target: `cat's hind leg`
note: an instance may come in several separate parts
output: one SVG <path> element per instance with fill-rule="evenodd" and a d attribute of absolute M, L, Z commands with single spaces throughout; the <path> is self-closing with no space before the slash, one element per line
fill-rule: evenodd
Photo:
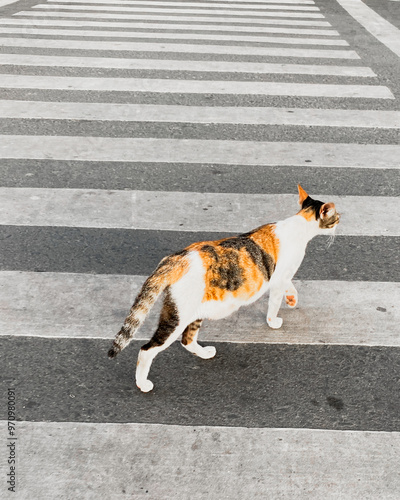
<path fill-rule="evenodd" d="M 204 347 L 198 344 L 197 339 L 202 320 L 196 320 L 187 326 L 182 335 L 182 341 L 181 343 L 185 349 L 203 359 L 209 359 L 215 356 L 216 350 L 214 346 L 208 346 Z"/>
<path fill-rule="evenodd" d="M 292 282 L 290 282 L 288 287 L 285 291 L 285 299 L 286 303 L 289 308 L 295 308 L 298 302 L 298 295 L 297 291 Z"/>
<path fill-rule="evenodd" d="M 158 326 L 156 331 L 150 341 L 146 344 L 142 346 L 139 352 L 136 371 L 136 384 L 142 392 L 148 392 L 152 390 L 154 386 L 152 382 L 148 379 L 148 376 L 152 362 L 156 356 L 174 342 L 183 332 L 187 324 L 180 321 L 178 310 L 170 294 L 167 292 L 162 309 Z"/>

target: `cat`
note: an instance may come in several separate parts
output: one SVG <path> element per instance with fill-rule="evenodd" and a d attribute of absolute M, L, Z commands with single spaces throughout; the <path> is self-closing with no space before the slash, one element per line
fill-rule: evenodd
<path fill-rule="evenodd" d="M 242 306 L 255 302 L 269 289 L 267 320 L 268 326 L 276 330 L 282 326 L 282 319 L 277 316 L 283 297 L 290 308 L 295 308 L 299 299 L 292 280 L 304 257 L 307 244 L 317 234 L 333 235 L 340 218 L 333 203 L 325 203 L 311 198 L 302 187 L 298 184 L 300 211 L 295 215 L 279 222 L 263 225 L 247 233 L 215 241 L 197 242 L 178 252 L 164 258 L 150 277 L 146 280 L 108 354 L 111 359 L 125 348 L 143 322 L 159 295 L 164 291 L 164 300 L 157 330 L 149 342 L 142 346 L 139 352 L 136 371 L 136 384 L 141 391 L 148 392 L 153 389 L 153 383 L 147 378 L 154 357 L 174 342 L 178 337 L 182 336 L 181 343 L 188 351 L 204 359 L 213 358 L 217 352 L 214 346 L 203 347 L 196 342 L 203 319 L 220 319 L 228 316 Z"/>

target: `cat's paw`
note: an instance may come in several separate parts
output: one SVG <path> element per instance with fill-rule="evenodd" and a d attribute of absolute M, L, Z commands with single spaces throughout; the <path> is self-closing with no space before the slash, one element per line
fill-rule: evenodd
<path fill-rule="evenodd" d="M 292 295 L 288 294 L 290 295 L 285 295 L 285 299 L 286 303 L 289 308 L 295 308 L 297 304 L 297 297 L 294 295 Z"/>
<path fill-rule="evenodd" d="M 149 379 L 146 380 L 140 383 L 137 380 L 136 384 L 137 386 L 141 391 L 146 393 L 151 391 L 153 389 L 154 385 Z"/>
<path fill-rule="evenodd" d="M 281 327 L 283 322 L 282 318 L 278 317 L 275 318 L 271 320 L 271 319 L 267 317 L 267 323 L 270 328 L 274 329 L 278 329 Z"/>
<path fill-rule="evenodd" d="M 213 358 L 216 354 L 216 348 L 213 346 L 207 346 L 200 349 L 202 350 L 198 352 L 198 356 L 202 358 L 203 359 L 209 359 Z"/>
<path fill-rule="evenodd" d="M 298 300 L 298 296 L 297 292 L 295 288 L 291 288 L 291 289 L 285 291 L 285 301 L 288 307 L 291 308 L 295 308 L 297 304 Z"/>

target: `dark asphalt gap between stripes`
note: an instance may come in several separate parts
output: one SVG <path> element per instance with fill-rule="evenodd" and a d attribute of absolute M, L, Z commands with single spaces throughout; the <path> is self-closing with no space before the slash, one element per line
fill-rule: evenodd
<path fill-rule="evenodd" d="M 232 233 L 163 231 L 89 228 L 77 228 L 42 226 L 0 226 L 0 239 L 2 250 L 0 270 L 109 274 L 146 275 L 151 273 L 163 257 L 181 249 L 194 242 L 199 241 L 213 240 L 234 235 Z M 296 276 L 298 279 L 315 280 L 370 281 L 400 281 L 400 269 L 393 267 L 398 258 L 400 238 L 396 237 L 337 236 L 333 245 L 327 249 L 327 238 L 320 236 L 309 243 L 305 258 Z"/>
<path fill-rule="evenodd" d="M 0 119 L 0 135 L 76 136 L 89 137 L 108 137 L 187 139 L 275 142 L 300 142 L 305 141 L 319 143 L 340 143 L 349 144 L 349 136 L 354 144 L 400 144 L 400 134 L 398 129 L 380 129 L 372 128 L 307 126 L 307 136 L 304 135 L 304 126 L 290 125 L 214 124 L 179 123 L 175 122 L 156 123 L 148 121 L 137 122 L 97 121 L 92 120 L 32 119 L 5 119 Z"/>
<path fill-rule="evenodd" d="M 125 162 L 113 162 L 7 159 L 2 159 L 0 163 L 0 185 L 5 187 L 59 188 L 166 191 L 258 194 L 296 194 L 298 182 L 310 193 L 344 196 L 400 196 L 400 177 L 397 169 L 376 169 L 297 166 L 263 166 L 207 164 Z"/>
<path fill-rule="evenodd" d="M 391 347 L 343 346 L 314 345 L 310 346 L 216 343 L 217 356 L 210 360 L 202 360 L 188 353 L 177 342 L 157 357 L 149 374 L 156 386 L 150 394 L 143 394 L 136 388 L 134 380 L 137 352 L 143 341 L 135 341 L 113 361 L 106 356 L 111 340 L 87 339 L 53 339 L 18 337 L 4 337 L 0 339 L 2 364 L 8 376 L 5 382 L 15 387 L 18 402 L 17 411 L 18 419 L 26 421 L 89 422 L 130 422 L 159 424 L 286 428 L 305 428 L 368 431 L 400 431 L 400 349 Z M 6 403 L 1 401 L 0 417 L 6 419 Z M 4 400 L 7 390 L 2 390 L 0 398 Z"/>
<path fill-rule="evenodd" d="M 10 100 L 72 102 L 119 103 L 166 105 L 199 106 L 219 106 L 244 107 L 248 106 L 259 107 L 273 107 L 333 109 L 359 109 L 370 110 L 372 105 L 374 110 L 400 110 L 400 99 L 339 98 L 284 96 L 237 95 L 229 94 L 206 94 L 180 93 L 174 94 L 115 91 L 117 92 L 101 91 L 60 90 L 48 89 L 2 89 L 2 98 Z M 29 48 L 22 53 L 29 53 Z M 73 55 L 69 53 L 60 55 Z M 389 87 L 392 92 L 394 89 Z"/>

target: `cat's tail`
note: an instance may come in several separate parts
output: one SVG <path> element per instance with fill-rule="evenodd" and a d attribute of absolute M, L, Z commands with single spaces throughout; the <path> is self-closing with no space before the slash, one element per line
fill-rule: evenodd
<path fill-rule="evenodd" d="M 128 345 L 144 321 L 150 310 L 159 296 L 165 288 L 175 283 L 187 272 L 189 265 L 188 259 L 186 257 L 186 252 L 179 252 L 181 253 L 172 255 L 163 259 L 155 271 L 144 283 L 132 306 L 129 314 L 125 320 L 124 324 L 114 339 L 112 347 L 108 352 L 108 357 L 113 358 Z"/>

